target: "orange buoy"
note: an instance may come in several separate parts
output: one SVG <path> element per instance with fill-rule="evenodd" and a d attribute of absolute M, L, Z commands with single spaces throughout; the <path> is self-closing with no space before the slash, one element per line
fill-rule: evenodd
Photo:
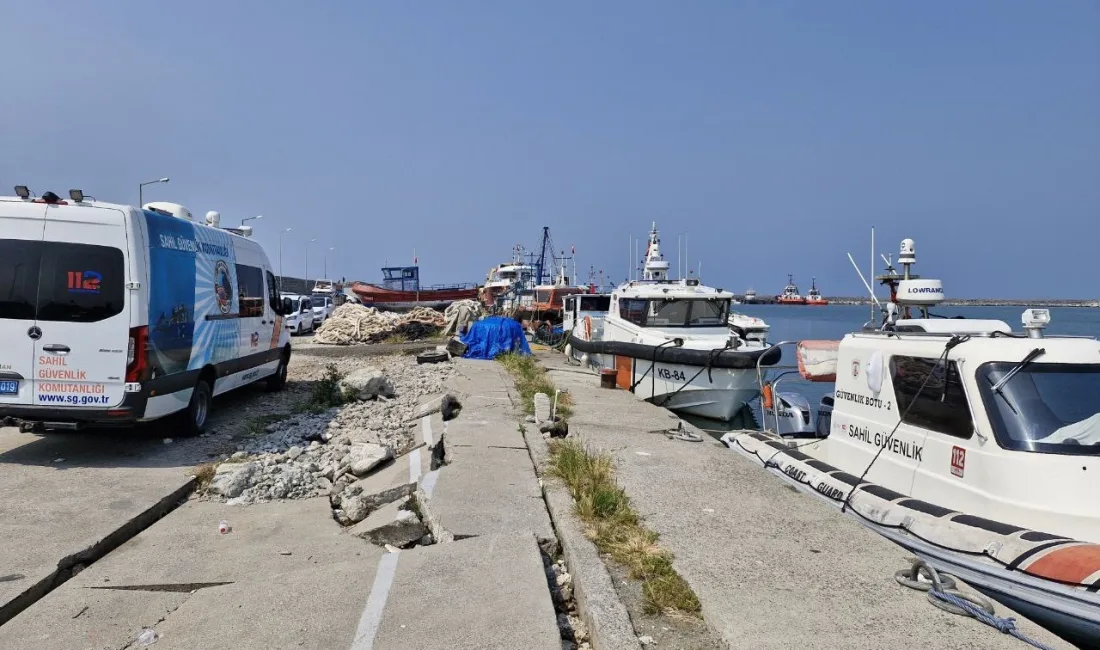
<path fill-rule="evenodd" d="M 762 388 L 762 402 L 765 409 L 773 409 L 773 394 L 771 384 L 766 382 Z"/>

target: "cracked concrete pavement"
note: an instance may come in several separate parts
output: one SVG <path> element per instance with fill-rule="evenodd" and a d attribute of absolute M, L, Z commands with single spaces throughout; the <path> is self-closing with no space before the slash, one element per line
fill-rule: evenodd
<path fill-rule="evenodd" d="M 143 629 L 155 630 L 157 648 L 452 648 L 561 648 L 561 639 L 539 545 L 554 537 L 509 392 L 510 380 L 496 364 L 458 362 L 463 371 L 452 388 L 463 397 L 467 418 L 451 421 L 448 435 L 438 413 L 421 423 L 455 439 L 445 465 L 429 472 L 411 470 L 429 465 L 429 452 L 397 469 L 419 475 L 418 495 L 454 541 L 389 553 L 336 524 L 327 497 L 236 506 L 192 499 L 171 512 L 79 572 L 0 627 L 0 647 L 41 649 L 134 648 Z M 0 534 L 0 575 L 22 573 L 35 580 L 55 570 L 59 558 L 79 553 L 178 489 L 186 490 L 189 471 L 206 439 L 166 446 L 155 433 L 135 432 L 95 437 L 91 434 L 37 437 L 6 429 L 0 435 L 0 518 L 17 523 Z M 19 579 L 0 584 L 8 598 L 22 588 Z M 221 520 L 229 522 L 230 533 L 218 533 Z"/>

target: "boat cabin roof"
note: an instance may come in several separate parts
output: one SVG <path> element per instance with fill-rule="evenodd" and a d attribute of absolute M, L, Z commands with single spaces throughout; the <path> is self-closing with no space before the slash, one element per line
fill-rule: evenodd
<path fill-rule="evenodd" d="M 912 319 L 934 330 L 938 326 L 941 331 L 866 331 L 845 335 L 842 345 L 879 349 L 885 354 L 896 354 L 937 358 L 942 355 L 949 340 L 956 335 L 966 335 L 970 337 L 966 342 L 951 348 L 948 359 L 964 358 L 972 367 L 988 362 L 1018 362 L 1039 347 L 1044 353 L 1033 360 L 1035 364 L 1052 363 L 1100 364 L 1100 341 L 1093 337 L 1048 335 L 1038 338 L 1031 338 L 1025 333 L 1013 332 L 1001 321 L 974 321 L 969 327 L 937 325 L 941 323 L 962 323 L 965 319 Z M 991 328 L 990 323 L 1000 325 Z"/>
<path fill-rule="evenodd" d="M 730 300 L 734 297 L 732 293 L 719 289 L 699 284 L 697 280 L 686 280 L 682 281 L 632 281 L 620 286 L 614 293 L 620 297 L 634 299 L 656 299 L 665 300 L 688 299 L 719 299 Z"/>

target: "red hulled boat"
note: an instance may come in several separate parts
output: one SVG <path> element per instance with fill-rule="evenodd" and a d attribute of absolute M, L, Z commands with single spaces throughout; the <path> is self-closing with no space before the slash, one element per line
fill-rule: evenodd
<path fill-rule="evenodd" d="M 383 284 L 379 285 L 360 282 L 355 282 L 351 288 L 364 305 L 392 311 L 412 309 L 418 307 L 441 309 L 456 301 L 468 299 L 477 300 L 479 288 L 474 284 L 440 285 L 421 287 L 419 281 L 419 270 L 417 266 L 383 268 Z"/>

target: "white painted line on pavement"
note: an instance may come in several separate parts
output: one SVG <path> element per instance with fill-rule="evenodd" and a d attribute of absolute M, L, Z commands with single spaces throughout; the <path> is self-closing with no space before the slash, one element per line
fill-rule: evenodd
<path fill-rule="evenodd" d="M 424 478 L 421 486 L 426 496 L 430 498 L 431 497 L 439 475 L 439 470 L 434 470 L 427 473 Z"/>
<path fill-rule="evenodd" d="M 421 471 L 421 448 L 415 448 L 409 455 L 409 483 L 415 483 L 419 480 Z"/>
<path fill-rule="evenodd" d="M 427 415 L 422 417 L 421 421 L 423 438 L 425 444 L 429 447 L 433 445 L 433 435 L 430 416 Z"/>
<path fill-rule="evenodd" d="M 361 616 L 351 650 L 372 650 L 375 637 L 377 633 L 389 592 L 393 582 L 400 553 L 385 553 L 381 558 L 378 565 L 376 576 L 368 600 Z"/>

